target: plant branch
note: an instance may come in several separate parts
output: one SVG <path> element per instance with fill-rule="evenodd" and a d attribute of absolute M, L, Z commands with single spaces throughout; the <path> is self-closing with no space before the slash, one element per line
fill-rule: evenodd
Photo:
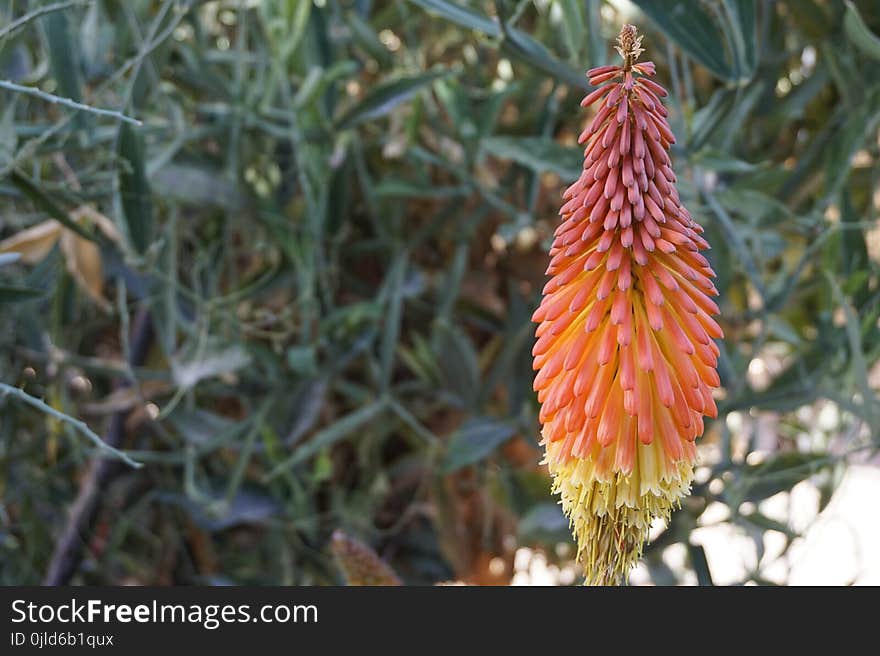
<path fill-rule="evenodd" d="M 47 14 L 72 7 L 90 5 L 95 0 L 67 0 L 62 2 L 58 2 L 40 7 L 22 16 L 0 30 L 0 40 L 1 40 L 36 19 Z"/>
<path fill-rule="evenodd" d="M 125 115 L 118 111 L 98 108 L 69 99 L 51 94 L 34 87 L 26 86 L 15 83 L 8 80 L 0 80 L 0 87 L 11 91 L 34 96 L 54 104 L 59 104 L 78 111 L 83 111 L 94 114 L 109 117 L 138 126 L 144 125 L 141 121 Z"/>
<path fill-rule="evenodd" d="M 82 421 L 55 409 L 41 400 L 16 387 L 0 382 L 0 396 L 11 396 L 29 405 L 70 425 L 88 439 L 101 451 L 106 455 L 119 459 L 135 469 L 140 468 L 142 464 L 134 460 L 124 453 L 104 441 Z"/>
<path fill-rule="evenodd" d="M 67 585 L 82 561 L 83 549 L 91 536 L 92 525 L 100 507 L 101 495 L 120 471 L 118 460 L 96 459 L 92 463 L 88 472 L 83 480 L 77 497 L 70 509 L 67 522 L 56 544 L 43 584 L 49 586 Z M 133 324 L 129 362 L 130 367 L 140 367 L 145 360 L 153 338 L 152 320 L 147 309 L 138 311 Z M 120 445 L 125 435 L 125 423 L 128 416 L 128 410 L 122 410 L 113 415 L 103 442 L 114 449 Z M 119 389 L 130 385 L 129 379 L 121 379 L 115 387 Z"/>

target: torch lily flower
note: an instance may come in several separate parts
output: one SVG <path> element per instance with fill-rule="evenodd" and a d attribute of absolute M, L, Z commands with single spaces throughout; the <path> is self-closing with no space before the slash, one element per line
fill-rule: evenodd
<path fill-rule="evenodd" d="M 584 107 L 601 101 L 597 112 L 579 139 L 586 149 L 582 176 L 564 192 L 560 224 L 556 229 L 542 302 L 531 319 L 538 324 L 533 352 L 545 459 L 578 543 L 578 558 L 584 567 L 586 584 L 613 585 L 625 578 L 639 558 L 654 518 L 667 519 L 690 489 L 696 458 L 694 441 L 704 430 L 703 416 L 717 416 L 711 389 L 720 385 L 716 368 L 719 349 L 712 339 L 724 336 L 713 316 L 720 312 L 711 297 L 717 295 L 709 262 L 699 251 L 709 248 L 699 227 L 679 200 L 668 150 L 674 140 L 661 99 L 668 92 L 651 78 L 656 73 L 653 62 L 638 62 L 642 39 L 632 25 L 622 27 L 616 46 L 624 61 L 622 66 L 604 66 L 588 71 L 590 83 L 598 87 L 581 102 Z"/>

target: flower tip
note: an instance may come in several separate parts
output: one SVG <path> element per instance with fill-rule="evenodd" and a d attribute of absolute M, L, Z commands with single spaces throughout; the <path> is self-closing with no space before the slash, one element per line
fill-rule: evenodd
<path fill-rule="evenodd" d="M 618 36 L 616 49 L 623 59 L 625 63 L 624 67 L 627 71 L 636 61 L 644 50 L 641 46 L 643 36 L 638 34 L 637 28 L 631 24 L 624 24 Z"/>

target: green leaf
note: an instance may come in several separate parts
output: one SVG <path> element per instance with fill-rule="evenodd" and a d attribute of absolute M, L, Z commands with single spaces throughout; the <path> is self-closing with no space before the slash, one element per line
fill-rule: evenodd
<path fill-rule="evenodd" d="M 588 41 L 590 57 L 589 62 L 589 67 L 594 67 L 604 65 L 608 62 L 608 49 L 606 41 L 602 33 L 602 25 L 603 21 L 601 16 L 602 0 L 586 0 L 585 18 L 589 37 Z"/>
<path fill-rule="evenodd" d="M 692 565 L 697 575 L 698 585 L 703 586 L 712 586 L 714 585 L 708 563 L 707 557 L 703 546 L 694 544 L 687 542 L 687 548 Z"/>
<path fill-rule="evenodd" d="M 151 243 L 152 223 L 152 211 L 151 194 L 144 163 L 143 137 L 129 124 L 120 125 L 117 153 L 122 161 L 119 168 L 119 198 L 122 216 L 129 241 L 136 252 L 143 254 Z"/>
<path fill-rule="evenodd" d="M 407 77 L 380 84 L 367 93 L 363 99 L 336 120 L 336 129 L 347 129 L 367 121 L 384 116 L 397 106 L 407 100 L 424 87 L 439 79 L 450 75 L 452 71 L 439 71 L 411 77 Z"/>
<path fill-rule="evenodd" d="M 580 176 L 583 166 L 583 154 L 579 148 L 572 148 L 563 146 L 549 137 L 491 137 L 483 139 L 481 143 L 484 150 L 497 157 L 512 160 L 537 172 L 550 171 L 556 173 L 566 181 L 571 182 Z"/>
<path fill-rule="evenodd" d="M 506 37 L 502 45 L 502 49 L 509 54 L 552 76 L 563 83 L 585 90 L 592 89 L 583 73 L 577 71 L 560 60 L 554 55 L 541 43 L 529 35 L 517 29 L 509 29 L 504 32 Z"/>
<path fill-rule="evenodd" d="M 286 61 L 297 49 L 304 36 L 313 2 L 298 0 L 277 0 L 273 2 L 268 1 L 259 3 L 260 13 L 268 40 L 272 47 L 278 54 L 281 60 Z"/>
<path fill-rule="evenodd" d="M 765 531 L 771 530 L 782 533 L 792 540 L 799 535 L 786 524 L 770 518 L 758 511 L 755 511 L 747 515 L 738 514 L 733 517 L 737 522 L 744 521 L 756 526 Z"/>
<path fill-rule="evenodd" d="M 729 246 L 736 254 L 746 274 L 762 297 L 766 297 L 766 291 L 760 270 L 751 251 L 747 246 L 740 231 L 727 212 L 708 189 L 703 189 L 703 196 L 716 218 L 718 226 L 724 234 Z"/>
<path fill-rule="evenodd" d="M 730 491 L 729 495 L 736 505 L 744 501 L 759 502 L 780 492 L 787 491 L 829 465 L 829 457 L 827 453 L 815 452 L 789 452 L 771 455 L 765 462 L 757 465 L 747 465 L 743 467 L 742 477 Z"/>
<path fill-rule="evenodd" d="M 410 412 L 398 402 L 393 399 L 389 399 L 389 407 L 406 426 L 409 427 L 416 436 L 427 444 L 435 444 L 439 442 L 438 438 L 431 430 L 426 427 Z"/>
<path fill-rule="evenodd" d="M 105 50 L 100 47 L 107 44 L 101 44 L 101 31 L 112 30 L 108 25 L 105 18 L 102 14 L 102 8 L 98 2 L 89 7 L 80 25 L 80 41 L 82 48 L 83 67 L 87 71 L 94 71 L 99 64 L 99 59 Z M 103 30 L 100 29 L 103 24 Z"/>
<path fill-rule="evenodd" d="M 688 146 L 696 151 L 701 150 L 706 142 L 718 131 L 725 118 L 731 111 L 732 106 L 736 100 L 736 92 L 726 88 L 718 88 L 712 95 L 708 102 L 694 112 L 690 127 L 691 134 L 688 140 Z"/>
<path fill-rule="evenodd" d="M 750 79 L 754 74 L 757 65 L 758 51 L 756 40 L 756 0 L 722 0 L 726 18 L 730 21 L 731 30 L 725 32 L 734 55 L 736 73 L 741 81 Z"/>
<path fill-rule="evenodd" d="M 81 101 L 81 87 L 80 72 L 77 65 L 80 59 L 74 46 L 65 12 L 52 12 L 42 20 L 46 35 L 50 61 L 53 74 L 57 82 L 59 94 L 75 101 Z"/>
<path fill-rule="evenodd" d="M 319 370 L 318 367 L 317 355 L 314 346 L 310 345 L 306 346 L 291 347 L 287 350 L 286 355 L 287 364 L 291 370 L 298 375 L 303 376 L 312 376 L 317 374 Z"/>
<path fill-rule="evenodd" d="M 785 319 L 779 317 L 771 314 L 767 319 L 767 331 L 769 335 L 772 335 L 792 345 L 799 345 L 802 341 L 800 336 Z"/>
<path fill-rule="evenodd" d="M 548 502 L 538 504 L 529 510 L 520 520 L 518 526 L 518 534 L 521 542 L 541 542 L 552 544 L 569 538 L 569 523 L 559 504 Z"/>
<path fill-rule="evenodd" d="M 405 251 L 393 263 L 387 275 L 385 291 L 387 304 L 384 325 L 384 333 L 380 349 L 380 388 L 383 393 L 387 392 L 390 386 L 395 362 L 394 356 L 399 339 L 401 318 L 403 307 L 403 285 L 408 263 Z"/>
<path fill-rule="evenodd" d="M 389 66 L 392 62 L 392 58 L 391 53 L 378 37 L 377 32 L 369 23 L 364 20 L 354 11 L 349 11 L 346 15 L 345 19 L 352 32 L 353 41 L 362 48 L 382 66 Z"/>
<path fill-rule="evenodd" d="M 170 423 L 189 445 L 199 446 L 223 444 L 234 439 L 238 439 L 245 431 L 250 422 L 246 420 L 235 422 L 226 417 L 200 408 L 186 408 L 178 407 L 169 417 Z"/>
<path fill-rule="evenodd" d="M 758 168 L 757 165 L 746 162 L 736 158 L 724 151 L 708 147 L 701 150 L 693 156 L 693 163 L 705 169 L 721 173 L 749 173 L 754 171 Z"/>
<path fill-rule="evenodd" d="M 504 37 L 502 44 L 504 50 L 508 53 L 568 84 L 586 90 L 591 88 L 583 75 L 560 60 L 554 55 L 539 41 L 522 31 L 514 28 L 502 28 L 499 23 L 482 14 L 471 9 L 445 0 L 409 0 L 427 11 L 463 27 L 476 30 L 495 38 Z"/>
<path fill-rule="evenodd" d="M 444 320 L 438 320 L 435 324 L 434 338 L 436 359 L 444 386 L 450 391 L 454 393 L 463 404 L 473 404 L 478 397 L 480 386 L 480 375 L 477 355 L 473 345 L 464 331 Z"/>
<path fill-rule="evenodd" d="M 659 0 L 635 0 L 636 3 L 664 34 L 673 41 L 695 60 L 723 79 L 732 79 L 733 73 L 729 64 L 725 59 L 720 47 L 724 40 L 724 36 L 704 5 L 679 0 L 674 2 Z"/>
<path fill-rule="evenodd" d="M 200 208 L 213 207 L 235 210 L 243 208 L 246 203 L 245 196 L 239 185 L 231 182 L 224 176 L 222 171 L 204 167 L 171 163 L 163 166 L 150 176 L 150 182 L 157 195 Z"/>
<path fill-rule="evenodd" d="M 840 208 L 842 224 L 845 229 L 841 231 L 840 242 L 841 265 L 844 272 L 848 276 L 863 274 L 869 278 L 871 267 L 865 232 L 856 225 L 862 220 L 853 202 L 852 194 L 845 188 L 841 194 Z M 856 296 L 856 289 L 847 289 L 847 293 Z M 861 305 L 857 300 L 856 305 Z"/>
<path fill-rule="evenodd" d="M 343 60 L 332 65 L 325 70 L 317 67 L 311 68 L 306 78 L 303 82 L 292 101 L 292 108 L 297 110 L 313 103 L 336 81 L 357 74 L 358 66 L 354 60 Z"/>
<path fill-rule="evenodd" d="M 790 209 L 783 203 L 771 196 L 755 189 L 743 188 L 728 188 L 718 193 L 717 198 L 727 210 L 741 217 L 748 226 L 766 227 L 787 220 L 795 220 L 794 216 Z"/>
<path fill-rule="evenodd" d="M 742 82 L 750 78 L 755 69 L 755 15 L 754 0 L 725 0 L 724 4 L 660 0 L 635 0 L 635 2 L 663 33 L 691 57 L 721 79 L 732 82 Z M 723 23 L 727 30 L 720 28 Z"/>
<path fill-rule="evenodd" d="M 430 13 L 465 28 L 476 30 L 493 37 L 498 37 L 501 33 L 499 25 L 488 17 L 467 7 L 445 0 L 409 0 L 414 4 L 418 5 Z"/>
<path fill-rule="evenodd" d="M 563 18 L 562 23 L 562 30 L 566 43 L 570 58 L 575 59 L 580 52 L 582 46 L 585 40 L 586 27 L 584 13 L 584 2 L 581 0 L 557 0 L 556 4 L 558 5 L 562 13 Z"/>
<path fill-rule="evenodd" d="M 304 443 L 290 456 L 275 467 L 264 477 L 265 482 L 272 479 L 323 450 L 330 447 L 353 433 L 367 424 L 386 408 L 387 404 L 383 399 L 368 404 L 348 414 L 326 428 L 316 433 L 311 439 Z"/>
<path fill-rule="evenodd" d="M 18 136 L 15 123 L 15 114 L 17 103 L 18 95 L 15 93 L 7 104 L 0 119 L 0 166 L 4 167 L 14 160 L 16 151 L 18 144 Z"/>
<path fill-rule="evenodd" d="M 43 290 L 31 288 L 15 286 L 9 286 L 0 284 L 0 304 L 13 303 L 17 303 L 36 299 L 44 294 Z"/>
<path fill-rule="evenodd" d="M 850 41 L 865 54 L 875 59 L 880 60 L 880 37 L 871 32 L 860 15 L 858 10 L 854 3 L 850 0 L 846 0 L 846 12 L 844 18 L 844 26 L 845 32 Z"/>
<path fill-rule="evenodd" d="M 510 423 L 486 417 L 478 417 L 467 421 L 453 436 L 447 448 L 446 455 L 440 468 L 441 474 L 447 474 L 486 458 L 499 446 L 512 437 L 516 432 L 515 426 Z"/>
<path fill-rule="evenodd" d="M 825 197 L 830 198 L 838 192 L 847 180 L 851 171 L 852 158 L 872 132 L 880 119 L 880 109 L 876 103 L 880 100 L 880 92 L 876 91 L 869 96 L 869 102 L 849 115 L 844 125 L 840 128 L 827 151 L 825 164 L 826 178 Z"/>
<path fill-rule="evenodd" d="M 866 360 L 862 342 L 860 325 L 858 316 L 835 279 L 829 272 L 825 271 L 825 275 L 832 290 L 833 297 L 836 303 L 842 308 L 846 322 L 845 326 L 849 346 L 852 371 L 854 377 L 859 386 L 862 397 L 861 405 L 864 410 L 864 418 L 873 433 L 876 429 L 873 408 L 877 398 L 871 386 L 869 378 L 869 365 Z"/>
<path fill-rule="evenodd" d="M 89 241 L 95 241 L 95 237 L 71 219 L 65 210 L 39 188 L 34 181 L 22 172 L 15 170 L 10 173 L 9 178 L 16 188 L 29 198 L 35 206 L 66 227 Z"/>
<path fill-rule="evenodd" d="M 247 525 L 263 525 L 282 511 L 282 506 L 275 498 L 248 490 L 242 490 L 231 499 L 226 498 L 222 493 L 211 491 L 198 501 L 184 497 L 177 498 L 173 496 L 166 497 L 166 501 L 176 501 L 187 510 L 194 523 L 205 530 L 211 532 L 223 531 L 236 526 Z"/>
<path fill-rule="evenodd" d="M 787 412 L 815 401 L 820 395 L 818 386 L 823 374 L 822 366 L 828 361 L 821 360 L 823 354 L 819 348 L 814 352 L 809 352 L 777 375 L 767 389 L 759 392 L 747 391 L 724 402 L 725 411 L 747 411 L 753 408 L 769 411 Z"/>
<path fill-rule="evenodd" d="M 465 186 L 442 186 L 414 183 L 404 180 L 388 177 L 374 187 L 373 192 L 377 198 L 427 198 L 440 199 L 467 196 L 471 190 Z"/>
<path fill-rule="evenodd" d="M 687 145 L 695 151 L 701 150 L 707 143 L 711 143 L 725 151 L 731 150 L 733 142 L 741 135 L 745 123 L 757 104 L 770 88 L 771 84 L 768 78 L 757 78 L 744 89 L 726 88 L 718 88 L 707 104 L 695 112 L 691 127 L 692 132 Z"/>

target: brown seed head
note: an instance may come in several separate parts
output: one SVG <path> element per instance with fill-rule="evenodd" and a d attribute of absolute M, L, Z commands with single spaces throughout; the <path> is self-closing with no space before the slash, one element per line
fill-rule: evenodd
<path fill-rule="evenodd" d="M 618 36 L 616 49 L 624 60 L 624 66 L 627 69 L 638 60 L 639 56 L 645 50 L 641 46 L 643 35 L 638 35 L 637 28 L 631 24 L 624 24 Z"/>
<path fill-rule="evenodd" d="M 389 565 L 382 560 L 368 545 L 356 539 L 337 529 L 332 535 L 330 547 L 345 577 L 346 584 L 352 586 L 365 586 L 382 585 L 393 586 L 402 585 L 401 580 Z"/>

